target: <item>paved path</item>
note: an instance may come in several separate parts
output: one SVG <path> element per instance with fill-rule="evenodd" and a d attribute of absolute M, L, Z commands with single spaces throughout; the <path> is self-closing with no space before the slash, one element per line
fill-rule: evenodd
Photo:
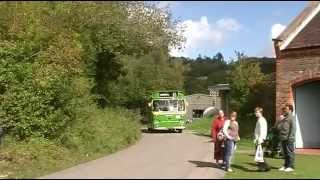
<path fill-rule="evenodd" d="M 295 152 L 296 150 L 296 154 L 301 154 L 316 155 L 320 155 L 320 149 L 296 149 Z"/>
<path fill-rule="evenodd" d="M 68 178 L 223 178 L 224 174 L 222 170 L 215 168 L 212 158 L 213 150 L 212 144 L 207 137 L 199 136 L 187 132 L 182 134 L 176 133 L 145 133 L 140 141 L 136 144 L 124 150 L 96 160 L 73 167 L 41 178 L 48 178 L 53 179 Z"/>

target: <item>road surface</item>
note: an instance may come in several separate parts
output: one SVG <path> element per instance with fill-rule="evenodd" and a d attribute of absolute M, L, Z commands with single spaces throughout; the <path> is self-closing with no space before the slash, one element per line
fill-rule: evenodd
<path fill-rule="evenodd" d="M 126 149 L 99 159 L 76 166 L 41 178 L 43 179 L 80 178 L 165 178 L 223 178 L 224 172 L 216 167 L 212 159 L 213 155 L 213 146 L 208 137 L 200 136 L 187 132 L 183 133 L 144 133 L 141 140 L 137 144 L 133 145 Z"/>

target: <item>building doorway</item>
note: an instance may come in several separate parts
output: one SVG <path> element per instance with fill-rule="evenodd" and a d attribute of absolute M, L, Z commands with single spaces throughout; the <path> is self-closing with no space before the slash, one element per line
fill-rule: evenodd
<path fill-rule="evenodd" d="M 315 81 L 300 85 L 294 88 L 295 108 L 295 112 L 297 125 L 296 140 L 296 148 L 320 148 L 320 81 Z"/>
<path fill-rule="evenodd" d="M 193 112 L 193 119 L 199 119 L 203 117 L 203 114 L 204 110 L 202 109 L 194 109 Z"/>

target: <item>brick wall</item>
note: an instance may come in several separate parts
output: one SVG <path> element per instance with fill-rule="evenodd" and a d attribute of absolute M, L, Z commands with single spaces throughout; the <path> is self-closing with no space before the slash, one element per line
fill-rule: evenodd
<path fill-rule="evenodd" d="M 294 92 L 293 90 L 295 86 L 301 85 L 307 82 L 320 80 L 320 47 L 316 48 L 311 48 L 297 49 L 282 51 L 277 51 L 276 74 L 276 110 L 277 120 L 281 112 L 281 109 L 285 103 L 289 103 L 294 104 Z"/>

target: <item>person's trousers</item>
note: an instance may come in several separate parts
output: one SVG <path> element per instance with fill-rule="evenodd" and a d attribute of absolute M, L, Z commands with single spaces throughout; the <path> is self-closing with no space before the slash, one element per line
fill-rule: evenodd
<path fill-rule="evenodd" d="M 291 167 L 289 168 L 294 168 L 295 153 L 294 150 L 294 143 L 289 141 L 282 141 L 281 144 L 283 152 L 285 162 L 284 160 L 284 167 L 286 168 Z"/>
<path fill-rule="evenodd" d="M 234 150 L 235 144 L 234 140 L 227 139 L 226 141 L 225 139 L 225 146 L 224 159 L 225 167 L 226 169 L 230 168 L 231 157 L 232 157 Z"/>
<path fill-rule="evenodd" d="M 218 141 L 214 143 L 214 158 L 216 161 L 223 160 L 224 154 L 223 156 L 224 150 L 225 149 L 221 146 L 224 144 L 224 141 Z"/>

